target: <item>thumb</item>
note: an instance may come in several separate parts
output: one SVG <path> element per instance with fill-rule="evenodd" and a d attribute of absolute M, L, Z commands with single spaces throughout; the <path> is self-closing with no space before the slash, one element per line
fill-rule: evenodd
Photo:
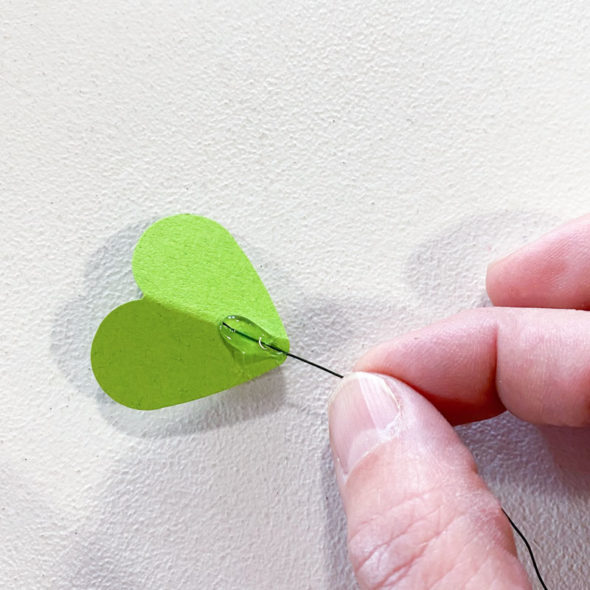
<path fill-rule="evenodd" d="M 525 571 L 517 559 L 512 532 L 499 504 L 477 473 L 473 458 L 450 425 L 434 407 L 413 389 L 397 380 L 369 373 L 354 373 L 345 377 L 330 402 L 329 413 L 330 435 L 337 477 L 347 518 L 349 555 L 359 584 L 364 589 L 456 589 L 460 588 L 531 589 Z"/>

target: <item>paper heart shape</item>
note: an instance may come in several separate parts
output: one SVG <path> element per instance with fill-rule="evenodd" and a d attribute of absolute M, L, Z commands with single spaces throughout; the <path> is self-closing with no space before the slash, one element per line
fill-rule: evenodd
<path fill-rule="evenodd" d="M 252 265 L 229 232 L 213 220 L 189 214 L 183 214 L 162 219 L 148 228 L 141 237 L 134 251 L 132 263 L 134 277 L 143 294 L 143 298 L 118 306 L 102 321 L 93 340 L 91 354 L 92 369 L 102 389 L 116 401 L 129 407 L 146 410 L 183 403 L 227 389 L 256 377 L 281 364 L 287 356 L 259 346 L 258 338 L 288 353 L 289 347 L 286 331 L 267 291 Z M 231 339 L 222 323 L 230 316 L 237 316 L 229 322 L 244 326 L 249 338 Z"/>

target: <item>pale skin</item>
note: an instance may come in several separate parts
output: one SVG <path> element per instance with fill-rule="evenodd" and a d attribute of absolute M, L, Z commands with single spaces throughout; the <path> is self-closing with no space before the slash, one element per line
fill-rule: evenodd
<path fill-rule="evenodd" d="M 575 427 L 590 427 L 590 312 L 590 214 L 567 224 L 487 268 L 486 290 L 495 307 L 470 310 L 377 346 L 363 356 L 332 398 L 329 407 L 330 438 L 335 461 L 335 470 L 347 518 L 349 555 L 361 589 L 408 589 L 531 589 L 531 584 L 517 557 L 512 531 L 500 505 L 479 476 L 471 454 L 456 435 L 452 425 L 489 418 L 506 410 L 531 423 Z"/>

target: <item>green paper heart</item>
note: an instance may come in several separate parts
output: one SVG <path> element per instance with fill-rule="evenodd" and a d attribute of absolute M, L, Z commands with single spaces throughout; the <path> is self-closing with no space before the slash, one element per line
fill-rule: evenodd
<path fill-rule="evenodd" d="M 132 264 L 135 279 L 143 294 L 142 299 L 129 302 L 113 310 L 101 323 L 92 343 L 91 357 L 92 369 L 103 390 L 119 403 L 138 409 L 154 409 L 186 402 L 230 388 L 265 373 L 282 363 L 286 357 L 282 354 L 271 354 L 255 340 L 225 338 L 220 327 L 226 317 L 235 316 L 249 319 L 253 328 L 248 332 L 285 351 L 290 350 L 286 332 L 269 295 L 252 265 L 228 231 L 214 221 L 198 216 L 183 214 L 160 220 L 145 231 L 135 248 Z"/>

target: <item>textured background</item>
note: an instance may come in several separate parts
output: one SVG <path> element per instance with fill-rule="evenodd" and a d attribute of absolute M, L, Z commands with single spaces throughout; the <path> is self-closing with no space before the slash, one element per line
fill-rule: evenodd
<path fill-rule="evenodd" d="M 335 378 L 293 361 L 251 383 L 198 402 L 145 414 L 116 405 L 98 389 L 89 366 L 90 341 L 101 319 L 116 305 L 139 295 L 129 269 L 133 245 L 151 220 L 182 211 L 213 217 L 232 231 L 261 274 L 291 335 L 292 350 L 344 372 L 370 344 L 461 309 L 485 304 L 484 275 L 487 262 L 568 218 L 587 211 L 590 182 L 590 6 L 585 0 L 454 2 L 353 1 L 337 8 L 326 2 L 13 2 L 2 0 L 0 12 L 0 255 L 2 260 L 0 310 L 0 578 L 3 588 L 200 589 L 354 589 L 344 547 L 344 525 L 329 459 L 325 405 Z M 590 432 L 533 427 L 507 416 L 461 429 L 487 481 L 532 540 L 551 588 L 580 589 L 589 578 Z"/>

